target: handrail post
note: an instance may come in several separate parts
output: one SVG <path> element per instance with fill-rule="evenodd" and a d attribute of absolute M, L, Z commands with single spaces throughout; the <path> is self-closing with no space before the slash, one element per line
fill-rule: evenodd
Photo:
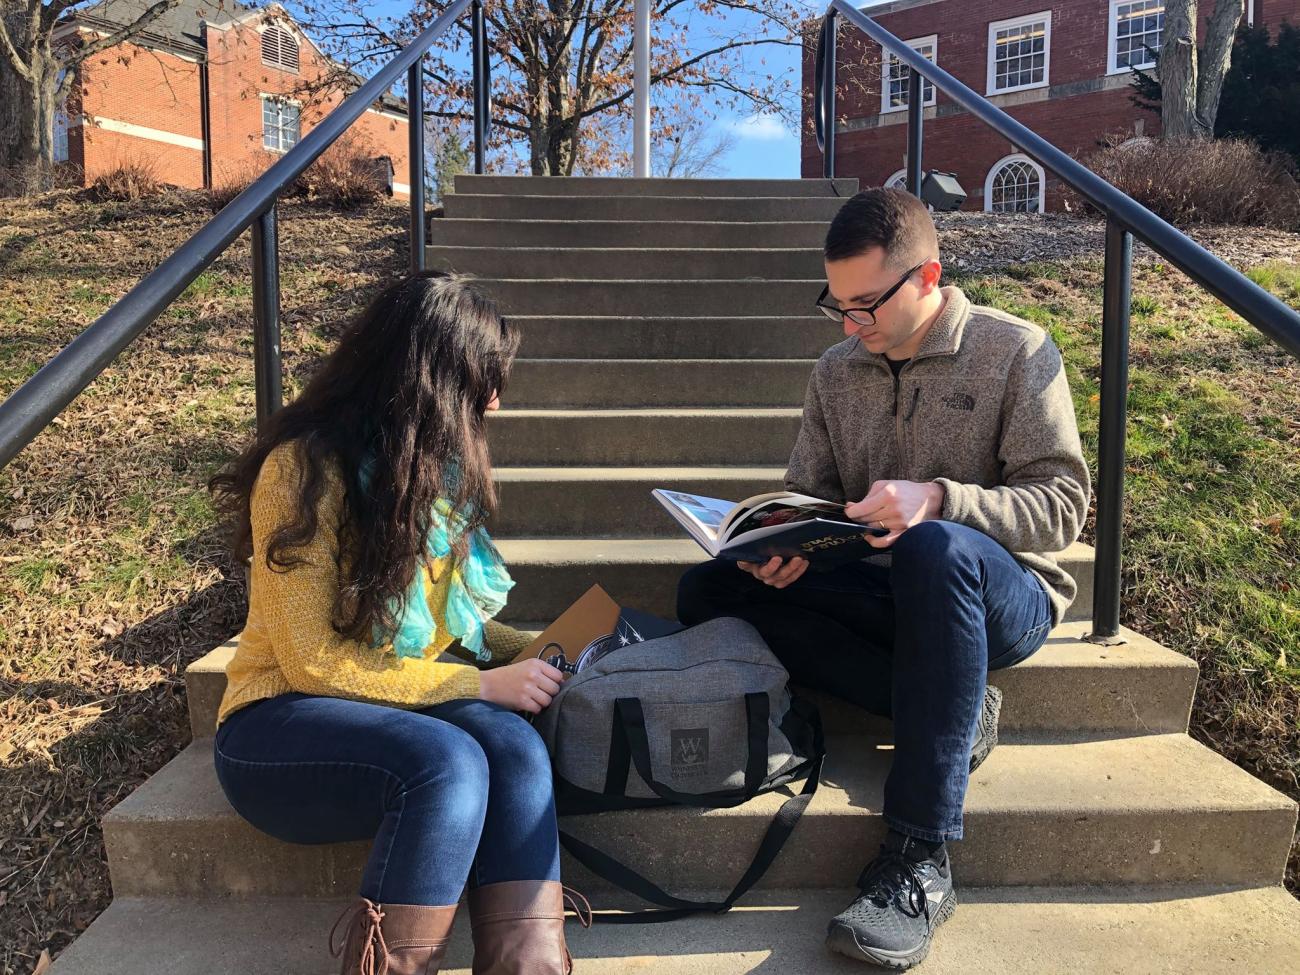
<path fill-rule="evenodd" d="M 252 224 L 252 260 L 253 282 L 255 391 L 257 432 L 264 433 L 270 417 L 282 406 L 282 383 L 280 317 L 280 294 L 277 216 L 278 206 L 273 202 Z"/>
<path fill-rule="evenodd" d="M 409 271 L 414 274 L 424 270 L 426 266 L 425 166 L 424 99 L 423 67 L 426 56 L 422 54 L 408 69 L 408 131 L 410 226 L 409 240 L 410 250 Z"/>
<path fill-rule="evenodd" d="M 923 121 L 923 78 L 918 72 L 909 69 L 908 135 L 907 142 L 907 191 L 919 198 L 921 194 Z"/>
<path fill-rule="evenodd" d="M 827 13 L 823 21 L 821 38 L 819 44 L 821 57 L 818 66 L 820 72 L 818 78 L 820 99 L 814 109 L 820 122 L 823 153 L 823 178 L 834 179 L 835 173 L 837 26 L 838 14 L 833 7 Z"/>
<path fill-rule="evenodd" d="M 488 136 L 490 110 L 489 71 L 485 16 L 482 0 L 475 0 L 472 6 L 472 62 L 474 111 L 473 115 L 474 137 L 474 173 L 480 175 L 485 172 L 486 141 Z"/>
<path fill-rule="evenodd" d="M 1106 229 L 1102 333 L 1095 567 L 1094 572 L 1093 629 L 1088 639 L 1102 643 L 1122 643 L 1119 633 L 1123 504 L 1131 292 L 1132 234 L 1114 218 L 1109 217 Z"/>

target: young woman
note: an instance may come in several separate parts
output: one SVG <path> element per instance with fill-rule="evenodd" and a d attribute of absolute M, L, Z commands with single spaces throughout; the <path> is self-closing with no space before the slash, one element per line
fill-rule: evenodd
<path fill-rule="evenodd" d="M 309 844 L 374 839 L 357 900 L 340 916 L 328 940 L 345 974 L 434 975 L 440 968 L 462 890 L 467 886 L 477 973 L 568 973 L 572 966 L 563 934 L 564 904 L 549 757 L 541 738 L 517 711 L 536 713 L 549 704 L 563 675 L 540 659 L 508 664 L 530 638 L 493 621 L 513 583 L 483 526 L 497 504 L 485 432 L 486 413 L 498 407 L 519 339 L 485 297 L 457 278 L 423 272 L 384 289 L 351 325 L 299 397 L 273 416 L 265 433 L 210 484 L 231 517 L 235 555 L 251 561 L 249 612 L 228 675 L 213 747 L 218 780 L 233 807 L 256 828 L 287 842 Z"/>

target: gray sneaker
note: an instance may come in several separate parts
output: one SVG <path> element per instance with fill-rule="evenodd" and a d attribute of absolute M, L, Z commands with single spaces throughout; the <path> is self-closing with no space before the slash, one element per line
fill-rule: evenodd
<path fill-rule="evenodd" d="M 1003 695 L 999 688 L 987 685 L 978 725 L 977 735 L 971 751 L 970 772 L 974 771 L 986 759 L 998 742 L 998 724 Z"/>
<path fill-rule="evenodd" d="M 846 909 L 829 922 L 826 943 L 829 949 L 852 958 L 901 971 L 920 963 L 928 953 L 935 928 L 951 915 L 956 905 L 948 859 L 945 851 L 941 863 L 930 859 L 915 860 L 916 851 L 909 849 L 910 841 L 904 836 L 901 843 L 892 833 L 877 858 L 865 868 L 858 882 L 860 893 Z"/>

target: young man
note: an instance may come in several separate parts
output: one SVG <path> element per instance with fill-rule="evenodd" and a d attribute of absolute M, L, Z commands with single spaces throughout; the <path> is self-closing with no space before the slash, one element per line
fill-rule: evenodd
<path fill-rule="evenodd" d="M 830 225 L 823 253 L 828 284 L 817 305 L 844 328 L 846 339 L 822 354 L 809 381 L 800 430 L 785 479 L 787 489 L 847 503 L 847 518 L 889 531 L 871 540 L 877 554 L 825 572 L 810 571 L 803 558 L 757 564 L 710 561 L 687 571 L 678 588 L 678 618 L 689 625 L 722 615 L 744 618 L 757 627 L 797 683 L 822 688 L 894 720 L 894 759 L 884 790 L 885 844 L 859 877 L 860 894 L 829 924 L 827 946 L 852 957 L 904 970 L 926 956 L 934 928 L 951 914 L 955 903 L 945 842 L 962 837 L 962 809 L 969 774 L 995 743 L 999 692 L 987 686 L 988 671 L 1017 664 L 1037 651 L 1076 595 L 1076 584 L 1047 553 L 1063 550 L 1077 538 L 1088 508 L 1090 485 L 1060 354 L 1043 329 L 994 309 L 974 306 L 957 286 L 942 287 L 937 235 L 926 206 L 903 190 L 871 189 L 848 200 Z"/>

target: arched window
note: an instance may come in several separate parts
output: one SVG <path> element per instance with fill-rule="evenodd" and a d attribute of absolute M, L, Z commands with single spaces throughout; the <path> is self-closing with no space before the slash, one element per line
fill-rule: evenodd
<path fill-rule="evenodd" d="M 269 25 L 262 31 L 261 42 L 261 58 L 263 64 L 296 73 L 299 68 L 299 49 L 297 40 L 294 35 L 283 27 Z"/>
<path fill-rule="evenodd" d="M 1043 212 L 1044 202 L 1045 175 L 1041 167 L 1024 154 L 1012 154 L 1000 160 L 990 169 L 985 186 L 985 210 L 996 212 Z"/>

